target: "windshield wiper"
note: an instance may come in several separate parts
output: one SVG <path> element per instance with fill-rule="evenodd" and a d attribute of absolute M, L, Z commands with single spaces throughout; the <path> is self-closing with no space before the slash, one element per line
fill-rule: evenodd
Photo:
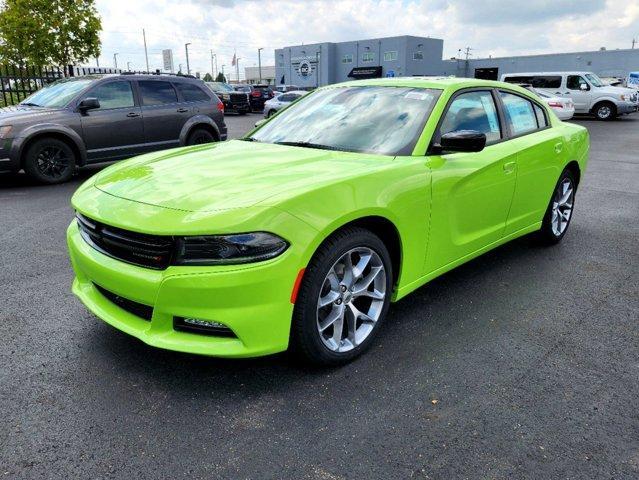
<path fill-rule="evenodd" d="M 260 142 L 260 141 L 253 137 L 244 137 L 239 139 L 240 140 L 250 142 Z"/>
<path fill-rule="evenodd" d="M 41 107 L 41 105 L 31 102 L 23 102 L 18 105 L 28 106 Z"/>
<path fill-rule="evenodd" d="M 343 151 L 345 149 L 332 146 L 313 143 L 311 142 L 305 142 L 299 141 L 301 142 L 289 141 L 276 141 L 275 144 L 281 145 L 303 147 L 308 148 L 339 151 Z"/>

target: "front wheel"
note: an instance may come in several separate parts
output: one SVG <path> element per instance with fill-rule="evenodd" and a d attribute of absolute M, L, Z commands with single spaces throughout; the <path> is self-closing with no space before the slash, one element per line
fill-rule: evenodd
<path fill-rule="evenodd" d="M 610 102 L 603 102 L 595 107 L 595 114 L 597 119 L 605 121 L 611 120 L 616 117 L 616 108 L 614 104 Z"/>
<path fill-rule="evenodd" d="M 25 172 L 32 178 L 40 183 L 47 184 L 56 184 L 68 181 L 72 176 L 75 170 L 76 162 L 76 156 L 72 148 L 65 142 L 56 138 L 42 138 L 32 143 L 28 148 L 25 155 L 23 164 Z"/>
<path fill-rule="evenodd" d="M 542 242 L 548 244 L 556 244 L 562 240 L 568 229 L 572 216 L 574 208 L 576 184 L 574 174 L 569 170 L 564 170 L 561 175 L 555 188 L 542 223 L 542 227 L 539 233 L 539 237 Z"/>
<path fill-rule="evenodd" d="M 343 230 L 325 241 L 316 253 L 305 272 L 294 309 L 290 348 L 308 362 L 324 366 L 344 364 L 357 357 L 369 347 L 386 315 L 389 306 L 392 286 L 392 268 L 389 253 L 383 242 L 370 231 L 355 226 Z"/>

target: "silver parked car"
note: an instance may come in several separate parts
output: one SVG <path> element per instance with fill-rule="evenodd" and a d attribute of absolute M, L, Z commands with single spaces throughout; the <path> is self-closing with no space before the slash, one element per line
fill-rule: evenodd
<path fill-rule="evenodd" d="M 264 117 L 268 118 L 284 108 L 294 101 L 309 93 L 310 92 L 299 90 L 295 90 L 297 91 L 292 91 L 281 94 L 265 102 L 264 107 Z"/>

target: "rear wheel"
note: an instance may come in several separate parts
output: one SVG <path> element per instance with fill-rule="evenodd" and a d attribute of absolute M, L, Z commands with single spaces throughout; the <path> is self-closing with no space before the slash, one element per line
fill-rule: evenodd
<path fill-rule="evenodd" d="M 273 116 L 277 113 L 275 109 L 274 111 L 273 109 L 268 112 L 267 118 L 269 118 Z"/>
<path fill-rule="evenodd" d="M 291 349 L 305 360 L 318 365 L 337 365 L 347 363 L 361 354 L 369 347 L 386 315 L 390 302 L 392 275 L 390 256 L 383 242 L 368 230 L 354 227 L 345 229 L 327 240 L 318 250 L 306 270 L 295 305 L 291 335 Z"/>
<path fill-rule="evenodd" d="M 26 173 L 37 182 L 45 184 L 54 184 L 66 182 L 71 178 L 75 170 L 76 162 L 76 156 L 72 148 L 64 141 L 54 138 L 42 138 L 29 145 L 26 152 L 23 165 Z"/>
<path fill-rule="evenodd" d="M 195 128 L 189 135 L 186 144 L 190 146 L 191 145 L 196 145 L 210 143 L 216 141 L 216 140 L 213 134 L 207 130 L 203 128 Z"/>
<path fill-rule="evenodd" d="M 542 242 L 548 244 L 556 244 L 562 240 L 568 229 L 572 216 L 574 208 L 576 185 L 575 177 L 570 170 L 564 170 L 561 175 L 555 188 L 542 223 L 542 227 L 539 233 L 539 237 Z"/>
<path fill-rule="evenodd" d="M 605 121 L 614 119 L 616 116 L 616 108 L 614 104 L 610 102 L 603 102 L 595 106 L 594 111 L 595 115 L 599 120 L 603 120 Z"/>

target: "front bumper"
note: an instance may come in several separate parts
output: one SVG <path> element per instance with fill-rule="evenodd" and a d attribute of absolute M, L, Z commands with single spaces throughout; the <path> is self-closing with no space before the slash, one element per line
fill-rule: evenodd
<path fill-rule="evenodd" d="M 635 112 L 637 112 L 639 108 L 639 104 L 630 102 L 621 102 L 617 104 L 617 113 L 620 114 L 627 114 Z"/>
<path fill-rule="evenodd" d="M 170 267 L 162 272 L 131 265 L 102 254 L 87 244 L 81 236 L 75 220 L 66 231 L 71 260 L 76 276 L 73 283 L 73 292 L 95 315 L 116 328 L 135 337 L 152 346 L 172 350 L 197 354 L 226 357 L 245 357 L 266 355 L 287 349 L 293 308 L 290 298 L 300 261 L 290 250 L 273 260 L 249 265 L 206 267 Z M 221 323 L 232 330 L 236 337 L 219 337 L 179 331 L 173 328 L 173 317 L 197 318 Z M 96 285 L 126 299 L 153 307 L 150 322 L 119 307 L 100 292 Z"/>
<path fill-rule="evenodd" d="M 6 173 L 18 171 L 20 167 L 19 160 L 15 155 L 11 155 L 11 151 L 12 147 L 13 139 L 2 139 L 0 142 L 0 173 Z"/>

